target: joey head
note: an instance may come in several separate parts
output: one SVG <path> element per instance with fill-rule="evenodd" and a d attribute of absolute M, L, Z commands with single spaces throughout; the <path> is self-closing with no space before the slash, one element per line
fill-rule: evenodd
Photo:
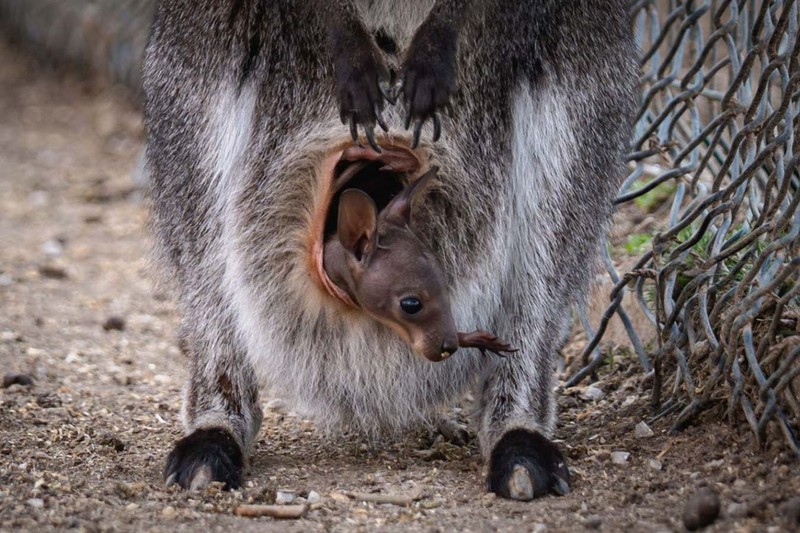
<path fill-rule="evenodd" d="M 457 332 L 451 311 L 447 287 L 441 268 L 433 254 L 411 229 L 413 206 L 436 175 L 438 168 L 433 167 L 394 197 L 379 214 L 371 197 L 357 188 L 344 190 L 339 199 L 337 232 L 325 244 L 324 267 L 329 277 L 368 315 L 397 332 L 412 348 L 414 352 L 432 361 L 440 361 L 452 355 L 459 347 L 472 347 L 500 354 L 515 351 L 507 344 L 488 332 L 476 331 L 469 333 Z"/>

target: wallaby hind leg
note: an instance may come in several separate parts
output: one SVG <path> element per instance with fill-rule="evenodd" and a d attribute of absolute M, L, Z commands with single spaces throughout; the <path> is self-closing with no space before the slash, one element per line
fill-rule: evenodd
<path fill-rule="evenodd" d="M 232 328 L 208 328 L 203 331 L 183 331 L 181 346 L 190 361 L 191 375 L 184 398 L 184 421 L 188 435 L 177 442 L 168 457 L 164 472 L 167 485 L 176 483 L 184 488 L 192 490 L 201 489 L 213 481 L 224 482 L 227 488 L 236 488 L 241 485 L 244 469 L 260 425 L 262 415 L 258 403 L 258 386 L 252 369 L 230 332 Z"/>
<path fill-rule="evenodd" d="M 558 447 L 547 438 L 554 422 L 555 412 L 552 391 L 552 373 L 549 354 L 555 353 L 555 346 L 551 346 L 557 335 L 543 335 L 537 339 L 535 331 L 519 329 L 529 339 L 521 339 L 520 351 L 507 359 L 494 358 L 492 367 L 487 374 L 481 390 L 481 445 L 488 462 L 487 489 L 502 497 L 520 500 L 528 500 L 548 494 L 564 495 L 570 492 L 570 480 L 565 458 Z M 549 324 L 544 329 L 555 329 Z"/>

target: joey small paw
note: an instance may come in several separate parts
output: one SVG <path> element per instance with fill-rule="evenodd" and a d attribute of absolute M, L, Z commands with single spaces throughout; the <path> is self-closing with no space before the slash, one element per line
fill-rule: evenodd
<path fill-rule="evenodd" d="M 539 433 L 523 429 L 515 429 L 505 434 L 497 444 L 491 454 L 488 481 L 488 490 L 504 498 L 526 501 L 549 494 L 564 495 L 570 492 L 569 474 L 564 456 L 553 443 Z"/>
<path fill-rule="evenodd" d="M 214 428 L 197 430 L 177 442 L 168 457 L 164 472 L 165 481 L 167 485 L 177 484 L 183 488 L 192 491 L 201 490 L 214 481 L 223 482 L 226 489 L 235 489 L 241 485 L 243 469 L 243 455 L 239 446 L 233 437 L 223 429 Z"/>

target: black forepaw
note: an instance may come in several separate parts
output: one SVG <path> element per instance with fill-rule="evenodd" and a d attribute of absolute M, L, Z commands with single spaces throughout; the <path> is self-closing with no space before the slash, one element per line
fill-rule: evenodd
<path fill-rule="evenodd" d="M 381 53 L 370 34 L 359 30 L 352 30 L 348 32 L 343 31 L 334 37 L 333 48 L 337 98 L 340 110 L 340 117 L 343 124 L 349 123 L 351 136 L 354 142 L 358 140 L 358 126 L 363 127 L 369 143 L 376 152 L 381 151 L 375 139 L 374 129 L 377 122 L 384 131 L 388 131 L 388 127 L 382 117 L 384 102 L 390 91 L 390 79 L 389 72 Z"/>
<path fill-rule="evenodd" d="M 458 33 L 451 28 L 425 23 L 420 28 L 414 38 L 403 63 L 399 89 L 402 94 L 406 108 L 406 130 L 414 123 L 412 149 L 418 145 L 423 125 L 429 118 L 434 122 L 433 142 L 437 141 L 441 134 L 441 124 L 439 114 L 449 103 L 456 90 L 456 58 Z"/>
<path fill-rule="evenodd" d="M 526 501 L 549 494 L 564 495 L 570 492 L 569 473 L 564 456 L 556 446 L 540 433 L 523 429 L 515 429 L 505 434 L 496 445 L 491 454 L 488 478 L 488 490 L 504 498 Z"/>
<path fill-rule="evenodd" d="M 226 490 L 241 487 L 244 463 L 242 451 L 230 433 L 222 429 L 215 428 L 197 430 L 177 442 L 168 457 L 164 472 L 165 481 L 168 486 L 176 483 L 185 489 L 200 490 L 213 481 L 224 482 Z"/>

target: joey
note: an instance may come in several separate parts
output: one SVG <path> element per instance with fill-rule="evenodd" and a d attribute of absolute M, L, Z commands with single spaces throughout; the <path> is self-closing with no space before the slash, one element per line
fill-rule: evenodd
<path fill-rule="evenodd" d="M 397 332 L 412 348 L 414 352 L 432 361 L 440 361 L 452 355 L 459 347 L 471 347 L 500 354 L 515 351 L 511 346 L 486 331 L 457 332 L 450 308 L 447 286 L 434 254 L 421 242 L 410 227 L 414 204 L 435 176 L 438 168 L 434 167 L 406 187 L 379 213 L 372 199 L 359 189 L 344 189 L 339 200 L 337 232 L 325 244 L 324 267 L 328 275 L 357 305 L 373 318 Z"/>

